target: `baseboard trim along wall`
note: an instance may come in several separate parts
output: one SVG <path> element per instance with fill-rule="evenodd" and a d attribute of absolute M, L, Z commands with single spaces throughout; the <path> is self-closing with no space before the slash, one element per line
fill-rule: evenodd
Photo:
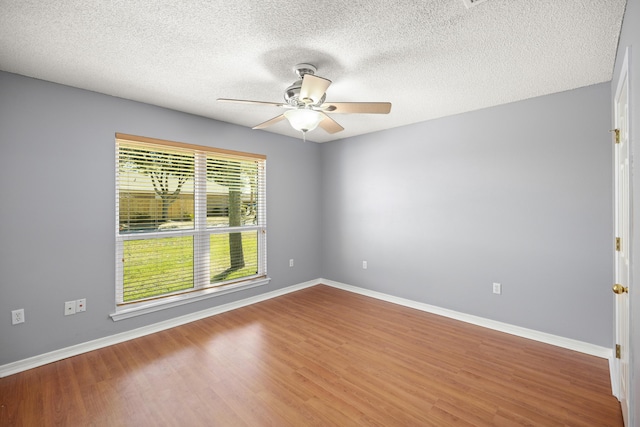
<path fill-rule="evenodd" d="M 146 326 L 129 331 L 82 343 L 0 366 L 0 378 L 67 358 L 151 334 L 212 316 L 267 300 L 319 284 L 318 280 L 310 281 L 291 286 L 215 307 Z"/>
<path fill-rule="evenodd" d="M 319 279 L 319 283 L 400 305 L 439 315 L 483 327 L 499 331 L 572 350 L 606 359 L 611 358 L 612 350 L 604 347 L 533 330 L 512 325 L 443 308 L 394 296 L 325 279 Z"/>
<path fill-rule="evenodd" d="M 386 294 L 325 279 L 319 279 L 319 283 L 400 305 L 480 326 L 563 348 L 606 359 L 608 360 L 611 384 L 615 397 L 617 388 L 616 365 L 612 349 L 588 343 L 521 327 L 455 311 Z"/>
<path fill-rule="evenodd" d="M 610 372 L 613 372 L 612 366 L 613 360 L 612 350 L 608 348 L 512 325 L 446 309 L 338 282 L 320 278 L 241 300 L 150 325 L 140 328 L 57 350 L 0 366 L 0 378 L 70 357 L 158 332 L 208 317 L 260 302 L 320 284 L 329 286 L 400 305 L 499 331 L 568 349 L 610 360 Z"/>

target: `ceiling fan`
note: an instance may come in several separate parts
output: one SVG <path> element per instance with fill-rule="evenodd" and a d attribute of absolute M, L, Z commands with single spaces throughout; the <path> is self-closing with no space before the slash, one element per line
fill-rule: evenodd
<path fill-rule="evenodd" d="M 262 129 L 287 119 L 293 128 L 306 134 L 306 132 L 314 130 L 318 126 L 330 134 L 342 131 L 343 127 L 325 113 L 347 114 L 354 113 L 379 114 L 389 114 L 392 104 L 388 102 L 337 102 L 325 103 L 326 91 L 332 82 L 327 79 L 314 75 L 317 70 L 315 66 L 307 63 L 302 63 L 295 66 L 294 70 L 299 79 L 285 90 L 284 97 L 285 103 L 278 103 L 235 99 L 217 98 L 221 102 L 227 102 L 273 106 L 287 109 L 284 113 L 253 127 L 253 129 Z"/>

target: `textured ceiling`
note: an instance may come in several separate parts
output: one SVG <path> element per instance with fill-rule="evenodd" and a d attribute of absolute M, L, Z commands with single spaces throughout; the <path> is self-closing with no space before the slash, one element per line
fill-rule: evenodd
<path fill-rule="evenodd" d="M 284 89 L 297 79 L 291 68 L 300 61 L 315 64 L 318 75 L 334 81 L 327 91 L 327 101 L 390 101 L 393 105 L 390 115 L 332 115 L 346 130 L 331 136 L 319 128 L 307 134 L 308 141 L 324 142 L 603 82 L 610 81 L 626 0 L 486 0 L 467 10 L 462 0 L 436 0 L 394 1 L 372 0 L 322 1 L 248 0 L 244 1 L 208 0 L 137 1 L 133 0 L 0 0 L 0 69 L 6 71 L 252 127 L 283 112 L 276 107 L 219 103 L 214 100 L 220 97 L 282 102 Z M 267 130 L 295 137 L 302 137 L 283 120 Z"/>

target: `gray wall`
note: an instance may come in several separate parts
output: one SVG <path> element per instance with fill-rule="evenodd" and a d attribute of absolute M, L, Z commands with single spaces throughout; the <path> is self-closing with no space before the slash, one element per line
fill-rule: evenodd
<path fill-rule="evenodd" d="M 610 348 L 612 341 L 612 154 L 610 130 L 610 87 L 607 83 L 324 144 L 322 148 L 322 277 L 381 292 Z M 503 295 L 492 295 L 492 282 L 502 283 Z M 368 269 L 362 269 L 362 260 L 368 260 Z"/>
<path fill-rule="evenodd" d="M 630 314 L 630 381 L 630 426 L 637 425 L 640 405 L 640 328 L 638 324 L 640 317 L 640 290 L 636 286 L 640 277 L 640 210 L 637 203 L 640 199 L 640 175 L 635 160 L 640 152 L 640 0 L 628 0 L 619 45 L 614 74 L 611 85 L 611 98 L 613 102 L 625 54 L 625 49 L 629 48 L 630 129 L 631 173 L 632 208 L 631 229 L 632 234 L 631 253 Z M 614 122 L 612 117 L 611 126 Z"/>
<path fill-rule="evenodd" d="M 0 365 L 253 295 L 321 277 L 608 347 L 612 340 L 611 276 L 612 197 L 609 84 L 604 84 L 326 144 L 314 144 L 103 95 L 0 72 L 0 268 L 0 312 L 6 319 L 0 323 Z M 268 155 L 268 256 L 271 285 L 114 323 L 108 316 L 114 309 L 114 132 L 126 133 L 264 154 Z M 63 317 L 63 301 L 87 297 L 87 313 Z M 11 327 L 8 314 L 15 308 L 25 308 L 27 323 Z M 503 296 L 491 295 L 491 282 L 503 283 Z M 296 258 L 295 268 L 288 268 L 288 258 Z M 362 259 L 370 262 L 367 271 L 361 268 Z"/>
<path fill-rule="evenodd" d="M 320 183 L 319 145 L 116 98 L 6 73 L 0 73 L 0 365 L 247 297 L 320 277 L 320 205 L 317 195 Z M 114 139 L 116 131 L 125 133 L 263 154 L 267 154 L 268 236 L 268 273 L 272 280 L 270 285 L 113 323 L 108 314 L 114 312 L 115 254 L 115 168 Z M 87 312 L 63 317 L 64 301 L 87 298 Z M 25 324 L 11 326 L 10 310 L 25 308 Z M 295 258 L 295 268 L 288 268 L 288 258 Z"/>

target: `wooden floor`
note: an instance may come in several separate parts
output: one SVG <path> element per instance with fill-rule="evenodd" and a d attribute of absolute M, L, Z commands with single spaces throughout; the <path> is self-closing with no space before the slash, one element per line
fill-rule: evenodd
<path fill-rule="evenodd" d="M 315 286 L 301 291 L 0 379 L 0 426 L 42 426 L 349 426 L 353 425 L 396 426 L 623 426 L 618 402 L 611 394 L 607 360 L 489 330 L 325 286 Z"/>

